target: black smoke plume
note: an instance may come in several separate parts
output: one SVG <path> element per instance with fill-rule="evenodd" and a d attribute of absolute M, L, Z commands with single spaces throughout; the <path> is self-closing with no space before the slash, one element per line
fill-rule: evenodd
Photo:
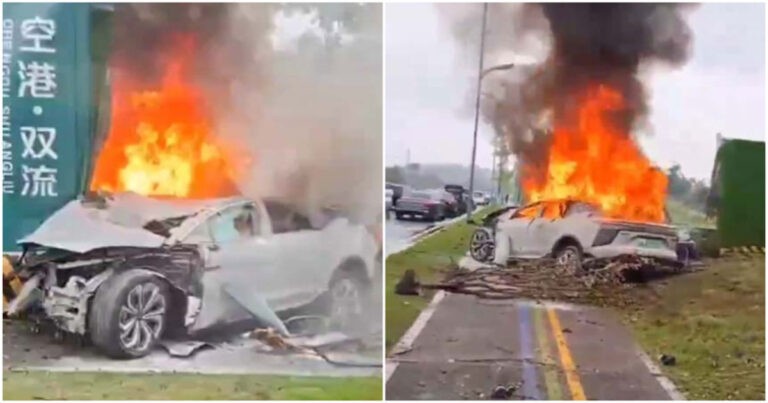
<path fill-rule="evenodd" d="M 638 129 L 646 126 L 649 112 L 648 93 L 642 79 L 645 68 L 659 64 L 674 67 L 682 65 L 689 57 L 692 44 L 692 34 L 684 17 L 692 5 L 626 3 L 564 4 L 551 3 L 517 5 L 493 4 L 489 6 L 488 40 L 491 45 L 486 51 L 487 66 L 504 62 L 507 55 L 527 52 L 523 40 L 530 42 L 530 37 L 539 37 L 539 44 L 548 44 L 549 51 L 539 64 L 515 67 L 513 71 L 494 73 L 483 81 L 484 90 L 492 94 L 484 99 L 483 116 L 503 138 L 507 153 L 515 154 L 524 166 L 545 166 L 550 135 L 554 121 L 560 126 L 573 123 L 577 109 L 587 89 L 597 85 L 604 85 L 621 93 L 625 102 L 624 109 L 605 117 L 620 130 L 629 135 Z M 459 37 L 459 29 L 471 19 L 479 23 L 478 15 L 474 14 L 450 21 L 453 33 L 461 43 L 468 44 L 471 37 Z M 507 15 L 506 25 L 494 16 Z"/>

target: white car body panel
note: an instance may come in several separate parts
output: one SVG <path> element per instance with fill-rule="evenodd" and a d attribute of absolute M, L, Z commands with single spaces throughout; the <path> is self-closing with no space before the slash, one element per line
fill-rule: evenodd
<path fill-rule="evenodd" d="M 575 212 L 560 218 L 543 218 L 541 208 L 534 217 L 514 217 L 518 210 L 505 213 L 496 223 L 494 261 L 498 264 L 504 264 L 510 259 L 536 259 L 551 255 L 559 241 L 566 238 L 574 239 L 579 243 L 584 254 L 600 258 L 621 255 L 638 255 L 676 262 L 677 256 L 674 246 L 676 236 L 654 234 L 653 229 L 673 231 L 673 227 L 661 224 L 643 223 L 635 223 L 603 218 L 588 212 Z M 596 238 L 600 229 L 606 225 L 620 229 L 610 244 L 593 247 L 593 242 Z M 660 247 L 648 247 L 644 244 L 649 239 L 663 241 L 667 244 Z"/>
<path fill-rule="evenodd" d="M 119 194 L 110 197 L 103 206 L 96 207 L 76 199 L 58 211 L 34 232 L 18 243 L 29 243 L 83 253 L 99 248 L 133 246 L 154 248 L 181 243 L 197 244 L 206 266 L 202 277 L 203 293 L 199 311 L 190 327 L 192 331 L 218 324 L 253 317 L 253 313 L 245 309 L 223 290 L 228 287 L 242 290 L 244 284 L 249 285 L 247 289 L 262 298 L 271 309 L 277 312 L 303 306 L 327 291 L 332 275 L 347 259 L 353 259 L 364 268 L 369 279 L 373 277 L 378 246 L 374 238 L 363 225 L 354 223 L 343 217 L 332 218 L 320 229 L 303 229 L 274 234 L 271 219 L 262 201 L 242 198 L 215 199 L 203 201 L 168 201 L 149 198 L 133 194 Z M 221 244 L 188 241 L 190 234 L 226 209 L 239 207 L 248 204 L 253 205 L 259 217 L 255 236 Z M 170 230 L 170 236 L 165 238 L 142 228 L 147 221 L 187 216 L 181 224 Z M 72 228 L 78 228 L 78 236 L 72 236 Z M 132 204 L 138 212 L 131 211 Z"/>

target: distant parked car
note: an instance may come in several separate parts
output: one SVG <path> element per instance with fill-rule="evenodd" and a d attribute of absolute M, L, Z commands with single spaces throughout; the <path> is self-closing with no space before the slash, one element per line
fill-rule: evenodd
<path fill-rule="evenodd" d="M 490 202 L 490 196 L 485 193 L 481 191 L 474 191 L 472 197 L 474 206 L 484 206 L 489 204 Z"/>
<path fill-rule="evenodd" d="M 433 191 L 414 191 L 403 196 L 393 208 L 397 219 L 400 220 L 407 216 L 415 218 L 417 217 L 426 219 L 432 221 L 438 221 L 444 219 L 446 215 L 446 207 L 441 195 Z"/>
<path fill-rule="evenodd" d="M 468 199 L 466 190 L 460 185 L 445 185 L 444 189 L 453 195 L 456 202 L 457 215 L 461 215 L 466 213 L 468 209 Z"/>
<path fill-rule="evenodd" d="M 392 190 L 393 193 L 392 198 L 392 206 L 396 206 L 399 200 L 404 194 L 413 191 L 409 186 L 402 184 L 390 183 L 386 183 L 385 186 L 386 189 Z"/>
<path fill-rule="evenodd" d="M 470 245 L 470 254 L 475 260 L 503 264 L 509 259 L 534 259 L 552 255 L 559 264 L 580 262 L 587 257 L 611 257 L 623 255 L 637 255 L 655 260 L 662 264 L 679 265 L 676 249 L 678 238 L 675 228 L 665 224 L 645 222 L 631 222 L 604 217 L 598 208 L 588 203 L 570 200 L 552 200 L 533 203 L 520 208 L 504 208 L 474 233 Z"/>
<path fill-rule="evenodd" d="M 459 209 L 459 204 L 453 194 L 443 189 L 437 189 L 433 191 L 438 195 L 438 196 L 443 204 L 446 217 L 455 217 L 460 214 Z"/>

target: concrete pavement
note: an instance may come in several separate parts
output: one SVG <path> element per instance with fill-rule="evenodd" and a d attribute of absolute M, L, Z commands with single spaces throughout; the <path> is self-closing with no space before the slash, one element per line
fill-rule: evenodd
<path fill-rule="evenodd" d="M 539 399 L 664 400 L 681 397 L 664 377 L 660 382 L 658 372 L 638 348 L 628 331 L 610 311 L 591 307 L 517 300 L 492 301 L 459 294 L 444 294 L 425 324 L 422 316 L 415 325 L 424 327 L 395 348 L 387 361 L 387 400 L 431 400 L 480 399 L 487 398 L 497 386 L 512 387 L 512 399 Z"/>

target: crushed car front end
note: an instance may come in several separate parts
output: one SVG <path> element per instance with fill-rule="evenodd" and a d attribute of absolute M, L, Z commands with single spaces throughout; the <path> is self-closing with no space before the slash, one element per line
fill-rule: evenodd
<path fill-rule="evenodd" d="M 93 298 L 100 286 L 109 278 L 123 271 L 139 268 L 150 272 L 169 284 L 175 299 L 185 307 L 187 296 L 201 296 L 202 292 L 200 278 L 202 274 L 202 263 L 196 246 L 181 245 L 172 247 L 150 248 L 118 247 L 97 249 L 86 253 L 80 253 L 36 245 L 26 245 L 23 253 L 16 265 L 15 271 L 26 280 L 18 296 L 10 303 L 8 314 L 12 316 L 25 311 L 38 320 L 49 320 L 59 329 L 68 333 L 86 335 Z"/>

